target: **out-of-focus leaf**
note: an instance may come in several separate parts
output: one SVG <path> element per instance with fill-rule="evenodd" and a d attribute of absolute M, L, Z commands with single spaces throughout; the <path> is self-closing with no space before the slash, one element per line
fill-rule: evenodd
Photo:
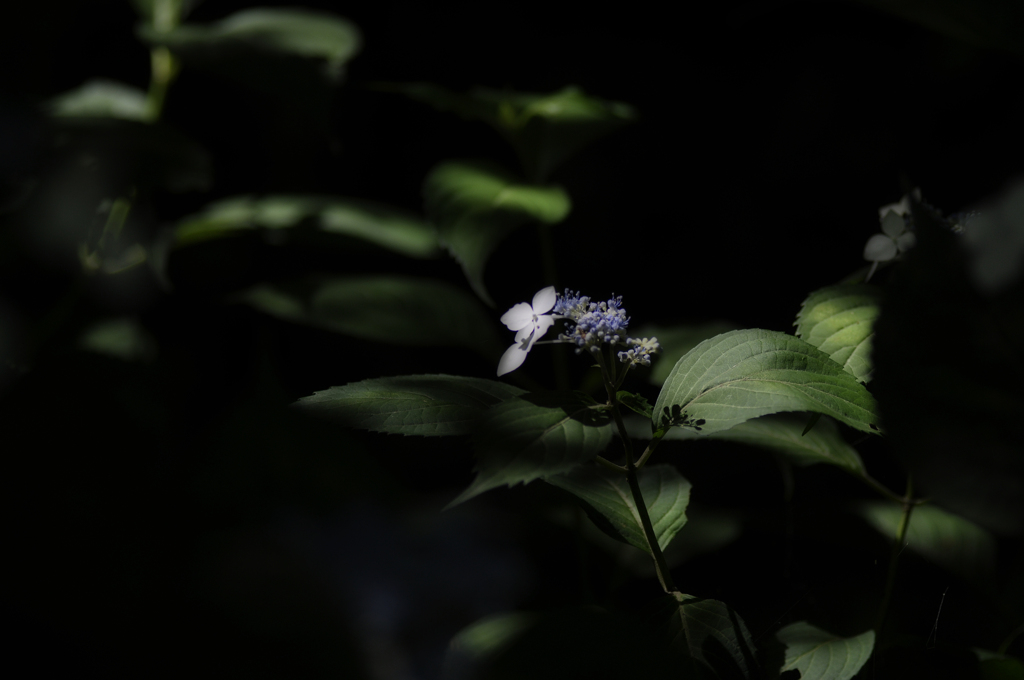
<path fill-rule="evenodd" d="M 977 648 L 973 650 L 980 663 L 981 680 L 1018 680 L 1024 676 L 1024 662 L 1011 656 Z"/>
<path fill-rule="evenodd" d="M 804 301 L 795 323 L 797 336 L 826 353 L 847 371 L 864 382 L 870 381 L 872 367 L 870 355 L 874 321 L 878 314 L 882 289 L 866 284 L 832 286 L 815 291 Z"/>
<path fill-rule="evenodd" d="M 796 622 L 785 627 L 776 633 L 777 639 L 786 646 L 785 661 L 780 671 L 799 670 L 801 680 L 849 680 L 857 674 L 871 655 L 874 646 L 875 634 L 872 630 L 850 638 L 844 638 L 830 634 L 805 622 Z"/>
<path fill-rule="evenodd" d="M 150 360 L 154 358 L 157 350 L 155 340 L 139 323 L 136 319 L 125 317 L 99 322 L 89 327 L 79 338 L 79 346 L 83 349 L 127 361 Z"/>
<path fill-rule="evenodd" d="M 498 244 L 513 230 L 531 221 L 538 221 L 545 224 L 557 224 L 568 215 L 571 205 L 568 195 L 560 187 L 527 184 L 502 169 L 482 163 L 446 162 L 434 168 L 424 180 L 424 195 L 427 214 L 437 227 L 440 239 L 460 264 L 473 290 L 489 304 L 494 305 L 484 285 L 483 274 L 487 260 Z"/>
<path fill-rule="evenodd" d="M 356 337 L 398 345 L 467 347 L 496 362 L 503 349 L 496 336 L 493 319 L 476 299 L 461 289 L 441 281 L 397 276 L 354 276 L 329 278 L 313 278 L 287 286 L 266 284 L 255 287 L 239 295 L 236 299 L 277 317 L 335 331 Z"/>
<path fill-rule="evenodd" d="M 696 597 L 678 592 L 671 593 L 679 605 L 673 620 L 673 625 L 677 630 L 674 640 L 675 646 L 686 651 L 689 656 L 714 671 L 717 677 L 735 677 L 750 678 L 759 677 L 759 671 L 755 655 L 756 649 L 753 639 L 744 622 L 733 609 L 721 601 Z"/>
<path fill-rule="evenodd" d="M 1007 288 L 1020 279 L 1024 270 L 1024 179 L 1019 179 L 995 200 L 982 207 L 962 237 L 972 254 L 969 271 L 973 282 L 979 291 L 985 294 L 993 294 Z"/>
<path fill-rule="evenodd" d="M 610 536 L 651 553 L 626 476 L 621 473 L 594 465 L 583 465 L 569 472 L 544 478 L 546 482 L 570 492 L 585 503 L 591 519 Z M 639 485 L 660 547 L 663 551 L 687 521 L 686 512 L 690 494 L 690 483 L 681 476 L 673 465 L 649 465 L 637 471 Z"/>
<path fill-rule="evenodd" d="M 677 362 L 662 388 L 654 408 L 654 427 L 659 428 L 668 424 L 691 427 L 707 434 L 727 429 L 758 416 L 788 411 L 809 411 L 831 416 L 859 430 L 870 432 L 877 431 L 878 416 L 874 400 L 864 386 L 821 351 L 796 337 L 772 331 L 752 329 L 730 332 L 702 342 Z"/>
<path fill-rule="evenodd" d="M 923 505 L 912 510 L 906 541 L 908 549 L 951 572 L 986 588 L 994 569 L 996 556 L 996 542 L 988 531 L 968 520 L 948 512 L 934 505 Z M 901 508 L 897 504 L 880 501 L 863 503 L 858 509 L 861 515 L 876 529 L 888 538 L 895 537 L 902 513 Z"/>
<path fill-rule="evenodd" d="M 822 418 L 806 435 L 802 433 L 806 425 L 807 416 L 779 415 L 770 415 L 746 421 L 732 428 L 709 435 L 712 439 L 732 441 L 777 451 L 799 465 L 809 465 L 823 463 L 837 466 L 856 474 L 865 473 L 863 463 L 855 449 L 844 440 L 832 419 Z"/>
<path fill-rule="evenodd" d="M 131 0 L 140 16 L 153 20 L 158 6 L 172 16 L 178 19 L 184 18 L 193 8 L 202 2 L 202 0 Z"/>
<path fill-rule="evenodd" d="M 661 347 L 661 351 L 654 359 L 649 378 L 651 384 L 662 385 L 679 359 L 701 342 L 717 335 L 736 329 L 736 325 L 730 322 L 718 320 L 702 324 L 669 326 L 645 325 L 630 334 L 636 337 L 656 337 Z"/>
<path fill-rule="evenodd" d="M 132 86 L 111 80 L 93 79 L 75 89 L 55 97 L 47 103 L 46 108 L 51 115 L 58 117 L 84 117 L 117 118 L 126 120 L 145 121 L 147 114 L 147 98 L 146 93 Z"/>
<path fill-rule="evenodd" d="M 452 639 L 446 652 L 441 676 L 443 680 L 468 680 L 477 676 L 478 667 L 510 645 L 526 630 L 536 623 L 540 617 L 536 614 L 523 612 L 508 612 L 485 617 L 460 630 Z"/>
<path fill-rule="evenodd" d="M 623 103 L 607 101 L 586 95 L 579 88 L 571 86 L 550 94 L 542 94 L 478 88 L 464 94 L 455 93 L 435 85 L 425 83 L 380 86 L 384 90 L 396 91 L 445 111 L 451 111 L 469 119 L 481 120 L 491 125 L 510 141 L 519 155 L 528 176 L 543 182 L 556 167 L 577 152 L 599 138 L 635 119 L 636 114 L 633 108 Z"/>
<path fill-rule="evenodd" d="M 592 403 L 573 393 L 531 393 L 504 401 L 490 408 L 475 433 L 475 448 L 477 452 L 476 477 L 469 487 L 452 502 L 448 507 L 461 503 L 486 491 L 504 485 L 510 486 L 569 471 L 582 463 L 592 460 L 608 445 L 612 436 L 612 426 L 607 412 L 594 408 Z"/>
<path fill-rule="evenodd" d="M 295 406 L 305 411 L 336 420 L 348 426 L 392 434 L 431 436 L 469 435 L 488 407 L 523 393 L 521 389 L 496 381 L 469 377 L 442 375 L 413 375 L 370 379 L 317 392 L 296 402 Z"/>
<path fill-rule="evenodd" d="M 999 533 L 1024 533 L 1024 514 L 1020 511 L 1024 488 L 1024 430 L 1019 425 L 1024 406 L 1021 387 L 1024 381 L 1024 278 L 1018 277 L 991 291 L 978 290 L 971 274 L 972 260 L 981 244 L 969 244 L 925 207 L 912 203 L 917 244 L 900 264 L 894 266 L 885 287 L 884 301 L 875 328 L 872 357 L 875 368 L 872 384 L 893 450 L 904 462 L 922 493 L 952 511 Z M 992 240 L 981 249 L 1003 248 L 1002 241 L 991 235 Z M 1024 234 L 1024 219 L 1011 224 Z"/>
<path fill-rule="evenodd" d="M 175 229 L 175 242 L 178 247 L 217 238 L 252 229 L 276 229 L 291 228 L 308 221 L 322 231 L 341 235 L 388 249 L 410 257 L 425 258 L 434 256 L 439 250 L 435 230 L 415 216 L 398 209 L 357 199 L 311 196 L 273 195 L 259 199 L 248 196 L 231 197 L 209 205 L 202 212 L 183 219 Z"/>

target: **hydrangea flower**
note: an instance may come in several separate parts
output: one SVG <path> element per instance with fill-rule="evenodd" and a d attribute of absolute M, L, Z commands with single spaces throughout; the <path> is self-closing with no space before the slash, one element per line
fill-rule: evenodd
<path fill-rule="evenodd" d="M 535 342 L 546 333 L 555 322 L 555 317 L 547 314 L 556 305 L 557 295 L 552 285 L 537 292 L 534 296 L 531 304 L 523 302 L 515 305 L 506 312 L 499 320 L 511 330 L 516 331 L 515 343 L 508 348 L 499 361 L 497 376 L 501 376 L 518 368 L 525 360 L 527 354 L 532 348 Z"/>
<path fill-rule="evenodd" d="M 886 262 L 909 250 L 916 242 L 916 237 L 912 230 L 913 223 L 911 214 L 910 203 L 911 195 L 916 201 L 921 202 L 920 189 L 915 189 L 911 194 L 907 194 L 897 203 L 886 205 L 879 209 L 879 216 L 883 233 L 873 235 L 865 245 L 863 257 L 873 264 L 865 280 L 869 280 L 880 262 Z"/>
<path fill-rule="evenodd" d="M 576 343 L 578 354 L 584 349 L 599 351 L 600 345 L 604 343 L 615 344 L 621 342 L 621 336 L 628 328 L 629 318 L 621 307 L 621 296 L 614 297 L 604 302 L 597 303 L 591 302 L 589 297 L 571 292 L 567 289 L 557 302 L 554 309 L 556 313 L 569 319 L 566 323 L 566 331 L 559 335 L 559 341 Z"/>
<path fill-rule="evenodd" d="M 649 366 L 651 363 L 651 355 L 660 351 L 660 345 L 655 337 L 650 338 L 627 338 L 626 343 L 631 349 L 619 352 L 617 356 L 622 363 L 626 363 L 630 366 L 637 365 Z"/>

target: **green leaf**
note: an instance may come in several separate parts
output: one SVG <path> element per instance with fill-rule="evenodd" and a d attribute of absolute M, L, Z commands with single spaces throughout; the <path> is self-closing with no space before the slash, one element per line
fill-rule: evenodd
<path fill-rule="evenodd" d="M 879 312 L 881 289 L 867 284 L 847 284 L 827 287 L 814 292 L 804 302 L 795 322 L 797 336 L 826 353 L 847 371 L 862 381 L 869 382 L 872 370 L 871 351 L 874 321 Z"/>
<path fill-rule="evenodd" d="M 661 347 L 661 351 L 654 360 L 649 379 L 652 384 L 662 385 L 668 377 L 677 361 L 702 341 L 735 329 L 736 325 L 726 321 L 713 321 L 708 323 L 693 325 L 682 325 L 667 327 L 655 325 L 646 325 L 636 330 L 635 337 L 656 337 Z"/>
<path fill-rule="evenodd" d="M 617 400 L 624 406 L 637 413 L 649 419 L 653 416 L 651 406 L 645 397 L 625 391 L 619 391 L 616 396 Z"/>
<path fill-rule="evenodd" d="M 572 493 L 585 503 L 588 514 L 600 528 L 613 537 L 650 553 L 650 548 L 625 474 L 596 465 L 584 465 L 566 473 L 545 478 L 546 482 Z M 687 521 L 686 514 L 691 486 L 672 465 L 654 465 L 644 467 L 637 472 L 639 484 L 660 547 L 663 551 Z"/>
<path fill-rule="evenodd" d="M 777 639 L 786 646 L 785 661 L 780 671 L 799 670 L 801 680 L 851 680 L 867 661 L 873 651 L 875 638 L 874 632 L 870 630 L 854 637 L 844 638 L 830 634 L 805 622 L 796 622 L 785 627 L 776 634 Z"/>
<path fill-rule="evenodd" d="M 475 435 L 475 446 L 477 453 L 476 478 L 466 490 L 450 503 L 450 507 L 496 487 L 524 483 L 565 472 L 595 458 L 610 442 L 612 435 L 610 419 L 605 409 L 593 406 L 575 393 L 528 393 L 503 402 L 489 409 Z"/>
<path fill-rule="evenodd" d="M 752 678 L 758 676 L 754 642 L 745 624 L 736 612 L 723 602 L 674 592 L 673 596 L 679 604 L 672 624 L 679 627 L 673 643 L 686 651 L 692 658 L 709 667 L 720 677 L 735 677 Z"/>
<path fill-rule="evenodd" d="M 473 290 L 489 304 L 494 305 L 484 286 L 483 273 L 487 260 L 498 244 L 513 230 L 531 221 L 553 224 L 560 222 L 568 215 L 571 205 L 568 195 L 560 187 L 525 184 L 504 170 L 490 165 L 466 162 L 446 162 L 435 167 L 425 178 L 423 189 L 427 214 L 437 227 L 441 241 L 460 264 Z"/>
<path fill-rule="evenodd" d="M 733 331 L 702 342 L 677 362 L 660 393 L 654 409 L 655 427 L 660 427 L 665 423 L 699 426 L 705 434 L 721 431 L 758 416 L 787 411 L 809 411 L 831 416 L 859 430 L 878 431 L 875 401 L 865 387 L 822 352 L 800 339 L 778 332 L 753 329 Z M 675 420 L 665 421 L 667 411 Z"/>
<path fill-rule="evenodd" d="M 156 341 L 137 320 L 129 317 L 122 317 L 99 322 L 89 327 L 78 340 L 79 347 L 85 350 L 128 361 L 146 361 L 154 359 L 158 351 Z"/>
<path fill-rule="evenodd" d="M 313 225 L 317 230 L 340 235 L 394 251 L 410 257 L 423 258 L 433 257 L 439 250 L 435 231 L 421 219 L 396 208 L 356 199 L 314 196 L 272 195 L 259 199 L 248 196 L 231 197 L 211 204 L 201 212 L 183 219 L 175 230 L 175 245 L 179 247 L 255 229 L 289 229 L 305 223 Z"/>
<path fill-rule="evenodd" d="M 455 93 L 435 85 L 426 83 L 379 86 L 383 90 L 396 91 L 445 111 L 451 111 L 465 118 L 484 121 L 501 133 L 517 151 L 527 175 L 542 181 L 561 163 L 599 138 L 635 119 L 636 111 L 624 103 L 607 101 L 586 95 L 579 88 L 571 86 L 550 94 L 529 93 L 478 88 L 464 94 Z"/>
<path fill-rule="evenodd" d="M 299 409 L 338 421 L 347 426 L 392 434 L 432 436 L 468 435 L 489 407 L 523 393 L 521 389 L 496 381 L 467 377 L 443 375 L 412 375 L 371 379 L 330 388 L 300 399 L 294 404 Z"/>
<path fill-rule="evenodd" d="M 199 4 L 200 0 L 132 0 L 132 3 L 141 17 L 152 19 L 157 12 L 157 6 L 161 6 L 166 11 L 167 4 L 176 5 L 169 13 L 172 16 L 180 18 L 188 14 L 195 5 Z"/>
<path fill-rule="evenodd" d="M 119 82 L 102 79 L 94 79 L 86 82 L 77 88 L 53 98 L 46 104 L 46 108 L 51 115 L 58 117 L 100 117 L 139 121 L 145 121 L 147 117 L 147 95 L 142 90 Z"/>
<path fill-rule="evenodd" d="M 995 567 L 996 553 L 995 540 L 988 531 L 968 520 L 930 504 L 914 508 L 911 515 L 906 541 L 909 550 L 957 575 L 983 587 L 988 586 Z M 862 503 L 858 508 L 859 513 L 877 530 L 888 538 L 895 537 L 902 512 L 897 504 L 878 501 Z"/>
<path fill-rule="evenodd" d="M 1024 662 L 1014 657 L 978 648 L 972 649 L 980 661 L 981 680 L 1018 680 L 1024 676 Z"/>
<path fill-rule="evenodd" d="M 256 53 L 274 53 L 321 60 L 326 64 L 326 73 L 333 78 L 339 77 L 345 63 L 359 51 L 362 41 L 358 28 L 348 20 L 330 13 L 294 8 L 254 8 L 240 11 L 209 25 L 182 24 L 166 32 L 158 31 L 148 25 L 140 25 L 137 30 L 141 38 L 149 43 L 167 46 L 185 59 L 239 61 Z"/>
<path fill-rule="evenodd" d="M 326 278 L 313 277 L 289 286 L 262 284 L 236 296 L 236 300 L 283 319 L 303 323 L 356 337 L 398 345 L 467 347 L 496 362 L 503 349 L 495 332 L 493 319 L 475 298 L 460 288 L 444 282 L 419 278 L 381 275 Z"/>
<path fill-rule="evenodd" d="M 445 680 L 458 680 L 476 676 L 473 670 L 506 648 L 538 621 L 540 615 L 524 612 L 509 612 L 485 617 L 476 621 L 458 632 L 452 639 L 445 655 L 441 676 Z"/>

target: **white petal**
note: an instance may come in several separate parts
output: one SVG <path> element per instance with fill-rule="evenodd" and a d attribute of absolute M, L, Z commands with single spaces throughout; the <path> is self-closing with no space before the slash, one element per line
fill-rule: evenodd
<path fill-rule="evenodd" d="M 901 252 L 905 252 L 911 248 L 916 244 L 916 237 L 914 233 L 908 231 L 899 236 L 896 240 L 897 249 Z"/>
<path fill-rule="evenodd" d="M 893 211 L 890 211 L 882 220 L 881 225 L 882 231 L 887 235 L 893 238 L 897 237 L 905 231 L 905 219 Z"/>
<path fill-rule="evenodd" d="M 532 308 L 528 303 L 522 302 L 515 305 L 506 312 L 499 320 L 511 330 L 516 331 L 531 325 L 534 313 Z"/>
<path fill-rule="evenodd" d="M 524 362 L 528 352 L 520 347 L 520 343 L 517 342 L 509 347 L 500 359 L 496 375 L 501 376 L 515 370 Z"/>
<path fill-rule="evenodd" d="M 533 312 L 536 314 L 543 314 L 549 311 L 554 307 L 557 297 L 554 286 L 550 286 L 537 292 L 533 298 L 532 305 Z"/>
<path fill-rule="evenodd" d="M 521 343 L 535 332 L 535 327 L 532 322 L 520 330 L 516 334 L 515 339 L 517 343 Z"/>
<path fill-rule="evenodd" d="M 897 251 L 896 243 L 889 237 L 884 234 L 875 234 L 870 238 L 865 247 L 863 256 L 866 260 L 875 262 L 892 260 L 896 255 Z"/>
<path fill-rule="evenodd" d="M 536 323 L 535 340 L 541 338 L 551 327 L 556 322 L 553 316 L 544 315 L 546 316 L 539 316 Z"/>

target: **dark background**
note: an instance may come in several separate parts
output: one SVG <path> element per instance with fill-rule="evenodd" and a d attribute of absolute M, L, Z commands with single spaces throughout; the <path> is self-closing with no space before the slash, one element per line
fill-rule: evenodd
<path fill-rule="evenodd" d="M 170 290 L 140 279 L 137 296 L 110 295 L 30 245 L 33 226 L 12 197 L 6 210 L 1 298 L 18 348 L 1 394 L 13 559 L 19 567 L 6 595 L 15 654 L 46 669 L 110 672 L 196 668 L 254 677 L 345 672 L 362 663 L 380 678 L 435 678 L 447 638 L 478 617 L 495 611 L 643 600 L 658 592 L 652 579 L 632 583 L 612 597 L 600 583 L 612 566 L 593 554 L 594 582 L 581 584 L 574 534 L 549 520 L 563 501 L 543 485 L 496 491 L 453 511 L 439 511 L 468 482 L 472 460 L 466 445 L 350 433 L 287 413 L 286 404 L 329 386 L 380 375 L 439 372 L 490 377 L 494 367 L 457 351 L 386 347 L 296 327 L 223 302 L 224 295 L 260 281 L 305 273 L 387 271 L 431 275 L 462 285 L 462 274 L 452 261 L 420 262 L 280 246 L 246 238 L 169 260 Z M 639 119 L 568 161 L 553 177 L 574 199 L 573 213 L 554 233 L 562 283 L 597 297 L 621 293 L 633 320 L 666 324 L 720 320 L 788 332 L 803 297 L 861 267 L 863 243 L 878 229 L 877 209 L 915 186 L 946 214 L 972 206 L 1021 172 L 1024 68 L 1012 41 L 1021 13 L 1008 4 L 979 5 L 975 16 L 941 6 L 922 24 L 851 2 L 688 3 L 669 15 L 637 2 L 601 12 L 584 3 L 303 3 L 350 18 L 366 39 L 340 87 L 314 92 L 265 91 L 186 68 L 170 91 L 163 122 L 201 144 L 213 157 L 213 181 L 205 191 L 149 193 L 137 208 L 141 229 L 152 234 L 217 198 L 242 193 L 304 192 L 363 197 L 421 212 L 420 182 L 434 164 L 450 158 L 488 158 L 515 167 L 514 153 L 491 129 L 372 88 L 374 83 L 430 81 L 460 92 L 477 85 L 546 93 L 574 83 L 590 94 L 636 106 Z M 808 563 L 781 542 L 782 482 L 768 457 L 722 448 L 718 456 L 681 463 L 699 501 L 764 518 L 714 562 L 694 562 L 682 580 L 737 607 L 757 634 L 833 604 L 826 593 L 879 585 L 870 535 L 852 548 L 836 536 L 804 544 Z M 47 2 L 22 3 L 0 37 L 0 129 L 6 197 L 26 186 L 47 187 L 63 163 L 39 105 L 92 77 L 106 77 L 146 88 L 149 52 L 132 34 L 137 18 L 128 2 Z M 91 319 L 136 314 L 158 343 L 157 360 L 133 365 L 73 350 L 75 336 Z M 501 312 L 542 286 L 532 231 L 515 233 L 489 266 L 487 280 Z M 827 487 L 830 499 L 862 498 L 852 482 L 814 468 L 798 476 L 798 488 Z M 937 580 L 902 616 L 929 628 L 942 579 L 926 570 L 915 578 Z M 900 489 L 900 469 L 869 443 L 862 454 L 878 477 Z M 215 21 L 251 3 L 206 0 L 189 21 Z M 993 648 L 991 635 L 965 608 L 958 619 L 967 643 Z M 847 600 L 833 624 L 856 620 L 864 606 Z M 825 559 L 838 566 L 827 576 L 806 565 Z M 812 506 L 824 492 L 811 490 L 802 500 Z"/>

